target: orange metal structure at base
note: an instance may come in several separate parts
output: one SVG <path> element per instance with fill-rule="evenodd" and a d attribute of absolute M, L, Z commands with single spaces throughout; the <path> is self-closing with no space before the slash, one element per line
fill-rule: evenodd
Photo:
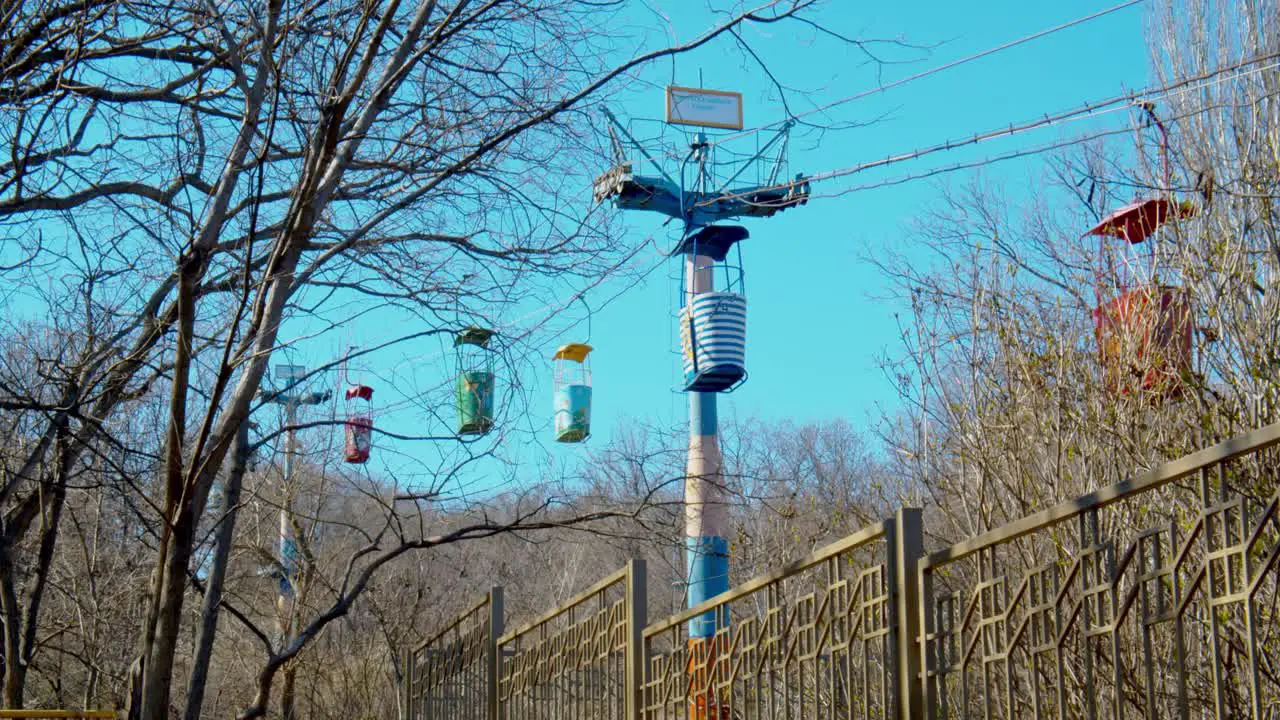
<path fill-rule="evenodd" d="M 729 651 L 729 640 L 726 633 L 709 638 L 692 638 L 688 640 L 687 691 L 689 720 L 731 720 L 732 714 L 728 699 L 719 691 L 719 685 L 728 685 Z"/>
<path fill-rule="evenodd" d="M 1181 394 L 1191 363 L 1192 333 L 1192 315 L 1189 295 L 1180 288 L 1168 286 L 1147 286 L 1128 291 L 1112 299 L 1093 311 L 1096 336 L 1106 385 L 1113 392 L 1132 394 L 1142 391 L 1161 397 L 1171 397 Z"/>

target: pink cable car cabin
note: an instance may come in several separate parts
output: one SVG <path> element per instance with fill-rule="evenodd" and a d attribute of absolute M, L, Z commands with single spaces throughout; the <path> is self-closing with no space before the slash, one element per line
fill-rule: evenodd
<path fill-rule="evenodd" d="M 370 386 L 356 384 L 348 387 L 345 394 L 347 409 L 345 424 L 345 435 L 344 458 L 348 464 L 361 464 L 367 462 L 370 456 L 373 424 L 371 402 L 373 390 Z"/>

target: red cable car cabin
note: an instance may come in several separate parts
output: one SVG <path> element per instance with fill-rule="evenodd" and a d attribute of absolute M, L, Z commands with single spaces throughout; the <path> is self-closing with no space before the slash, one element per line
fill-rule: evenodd
<path fill-rule="evenodd" d="M 1156 399 L 1180 396 L 1191 368 L 1193 310 L 1189 293 L 1175 286 L 1160 283 L 1155 253 L 1153 249 L 1149 279 L 1130 291 L 1123 280 L 1118 283 L 1120 295 L 1103 302 L 1103 279 L 1099 276 L 1096 288 L 1098 307 L 1093 311 L 1096 338 L 1106 386 L 1113 392 L 1128 394 L 1144 391 Z M 1196 214 L 1197 207 L 1189 201 L 1176 202 L 1170 197 L 1155 196 L 1120 208 L 1103 219 L 1085 234 L 1099 235 L 1099 261 L 1105 254 L 1105 237 L 1112 237 L 1124 240 L 1129 248 L 1147 241 L 1167 220 L 1188 218 Z M 1154 102 L 1136 102 L 1147 120 L 1142 127 L 1155 127 L 1160 135 L 1160 153 L 1163 185 L 1167 193 L 1173 186 L 1168 150 L 1168 130 L 1156 114 Z M 1207 208 L 1211 199 L 1212 175 L 1201 186 Z M 1137 141 L 1141 148 L 1141 127 Z"/>
<path fill-rule="evenodd" d="M 1094 310 L 1095 332 L 1106 385 L 1110 391 L 1128 395 L 1140 390 L 1162 397 L 1173 397 L 1181 394 L 1185 374 L 1190 371 L 1192 339 L 1191 304 L 1188 294 L 1179 287 L 1161 285 L 1141 287 L 1119 295 Z"/>
<path fill-rule="evenodd" d="M 345 447 L 344 458 L 347 463 L 360 464 L 366 463 L 370 456 L 373 424 L 371 408 L 372 388 L 364 385 L 352 385 L 347 389 L 345 394 L 348 410 L 345 425 Z M 357 401 L 363 401 L 363 406 L 352 404 Z"/>
<path fill-rule="evenodd" d="M 1185 375 L 1190 372 L 1192 339 L 1192 309 L 1189 294 L 1175 286 L 1152 283 L 1130 290 L 1120 285 L 1121 295 L 1102 302 L 1102 289 L 1100 281 L 1098 289 L 1099 306 L 1094 310 L 1095 332 L 1105 383 L 1110 391 L 1125 394 L 1145 391 L 1159 397 L 1172 397 L 1181 394 Z M 1166 199 L 1154 198 L 1127 205 L 1110 214 L 1089 230 L 1087 234 L 1123 239 L 1132 246 L 1144 242 L 1170 217 L 1185 218 L 1195 215 L 1196 207 L 1188 202 L 1175 203 Z"/>

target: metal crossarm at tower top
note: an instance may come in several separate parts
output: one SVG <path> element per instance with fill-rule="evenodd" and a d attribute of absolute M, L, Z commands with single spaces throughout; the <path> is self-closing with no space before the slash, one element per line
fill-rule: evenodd
<path fill-rule="evenodd" d="M 701 131 L 696 134 L 676 176 L 669 174 L 658 160 L 606 109 L 614 155 L 614 165 L 596 178 L 593 184 L 593 199 L 597 202 L 611 201 L 618 209 L 654 211 L 685 222 L 690 229 L 743 217 L 770 217 L 786 209 L 807 203 L 810 191 L 809 181 L 801 173 L 788 183 L 777 182 L 778 171 L 785 163 L 790 123 L 784 124 L 767 143 L 746 160 L 716 188 L 711 187 L 714 183 L 714 164 L 711 157 L 713 146 Z M 765 182 L 732 186 L 748 167 L 771 161 Z M 636 164 L 627 158 L 627 147 L 655 167 L 656 175 L 635 172 Z M 695 178 L 687 187 L 684 181 L 684 170 L 691 160 L 697 163 Z M 777 153 L 771 160 L 767 155 L 771 150 Z"/>
<path fill-rule="evenodd" d="M 649 210 L 687 221 L 693 226 L 705 226 L 719 221 L 742 217 L 770 217 L 783 210 L 807 203 L 809 196 L 809 182 L 800 176 L 782 188 L 771 185 L 743 188 L 730 193 L 711 193 L 696 191 L 682 191 L 664 178 L 635 174 L 630 163 L 620 163 L 595 179 L 593 194 L 596 201 L 610 200 L 621 210 Z"/>

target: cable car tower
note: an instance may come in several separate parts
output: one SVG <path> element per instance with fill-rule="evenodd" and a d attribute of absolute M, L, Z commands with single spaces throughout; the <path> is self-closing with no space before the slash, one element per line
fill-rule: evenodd
<path fill-rule="evenodd" d="M 687 608 L 729 591 L 728 525 L 717 433 L 717 393 L 730 391 L 745 381 L 746 304 L 739 242 L 749 237 L 746 228 L 731 222 L 744 217 L 766 218 L 808 202 L 809 184 L 802 174 L 783 182 L 791 121 L 781 125 L 762 146 L 759 133 L 730 135 L 712 143 L 704 128 L 742 131 L 742 98 L 738 93 L 668 86 L 667 116 L 658 139 L 640 140 L 606 109 L 614 165 L 595 180 L 592 194 L 596 202 L 610 201 L 617 209 L 654 211 L 682 223 L 681 239 L 670 255 L 683 257 L 680 322 L 684 388 L 689 396 L 689 439 L 685 485 Z M 717 653 L 726 651 L 728 616 L 709 611 L 688 621 L 688 660 L 690 671 L 704 688 Z M 690 720 L 722 720 L 730 710 L 716 693 L 709 691 L 690 697 Z M 756 143 L 750 152 L 732 152 L 728 141 L 742 138 Z M 699 129 L 674 133 L 681 139 L 674 143 L 665 140 L 676 124 Z"/>

